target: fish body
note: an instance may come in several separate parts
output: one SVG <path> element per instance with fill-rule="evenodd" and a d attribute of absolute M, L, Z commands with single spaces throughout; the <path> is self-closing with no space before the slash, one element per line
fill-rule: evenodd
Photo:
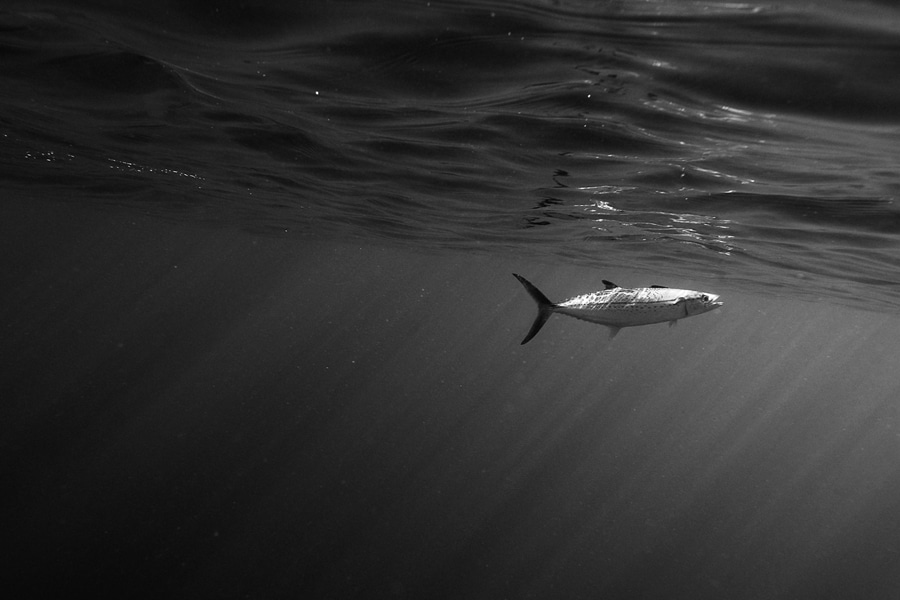
<path fill-rule="evenodd" d="M 554 312 L 609 327 L 612 338 L 621 328 L 667 322 L 672 325 L 679 319 L 704 313 L 722 306 L 718 295 L 702 292 L 656 286 L 644 288 L 622 288 L 608 281 L 603 281 L 606 289 L 574 297 L 560 303 L 553 303 L 524 277 L 514 274 L 538 305 L 538 314 L 531 329 L 521 343 L 525 344 L 534 337 Z"/>

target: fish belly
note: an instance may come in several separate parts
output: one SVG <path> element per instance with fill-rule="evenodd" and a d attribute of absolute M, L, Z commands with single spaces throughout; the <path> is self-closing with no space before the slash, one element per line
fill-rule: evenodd
<path fill-rule="evenodd" d="M 593 306 L 568 307 L 558 306 L 555 311 L 568 316 L 598 324 L 619 327 L 635 326 L 673 321 L 687 316 L 684 303 L 660 303 L 628 304 L 618 305 L 606 303 Z"/>

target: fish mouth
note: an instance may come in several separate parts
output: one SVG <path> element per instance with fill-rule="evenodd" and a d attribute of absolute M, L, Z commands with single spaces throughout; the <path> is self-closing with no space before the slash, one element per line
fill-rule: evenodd
<path fill-rule="evenodd" d="M 720 295 L 711 294 L 707 294 L 709 299 L 709 303 L 712 308 L 717 308 L 723 306 L 724 302 L 719 300 Z"/>

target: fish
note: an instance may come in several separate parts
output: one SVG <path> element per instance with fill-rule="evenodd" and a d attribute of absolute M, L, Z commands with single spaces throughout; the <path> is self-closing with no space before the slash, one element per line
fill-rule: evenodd
<path fill-rule="evenodd" d="M 535 337 L 553 313 L 558 313 L 593 323 L 603 325 L 610 329 L 610 339 L 616 336 L 621 328 L 667 322 L 672 326 L 677 320 L 708 312 L 724 305 L 716 294 L 667 287 L 656 285 L 644 288 L 623 288 L 607 280 L 602 280 L 605 289 L 571 298 L 560 303 L 553 303 L 535 286 L 524 277 L 512 273 L 537 304 L 538 313 L 529 331 L 520 344 L 525 344 Z"/>

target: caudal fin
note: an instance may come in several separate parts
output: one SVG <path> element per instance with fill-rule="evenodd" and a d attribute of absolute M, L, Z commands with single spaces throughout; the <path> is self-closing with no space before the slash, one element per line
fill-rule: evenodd
<path fill-rule="evenodd" d="M 538 305 L 538 313 L 528 333 L 521 342 L 522 346 L 532 339 L 540 330 L 552 314 L 553 304 L 545 295 L 525 278 L 517 274 L 512 273 L 523 286 Z"/>

